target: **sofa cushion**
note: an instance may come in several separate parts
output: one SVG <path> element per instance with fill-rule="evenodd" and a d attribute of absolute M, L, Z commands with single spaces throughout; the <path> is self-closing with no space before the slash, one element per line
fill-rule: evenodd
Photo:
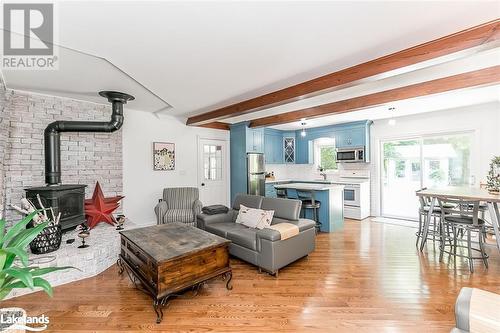
<path fill-rule="evenodd" d="M 193 209 L 168 209 L 165 214 L 164 217 L 164 223 L 172 222 L 193 223 L 194 223 L 195 219 Z"/>
<path fill-rule="evenodd" d="M 262 203 L 263 197 L 255 195 L 242 194 L 238 194 L 235 198 L 234 202 L 233 203 L 233 209 L 238 210 L 239 210 L 240 206 L 240 204 L 242 204 L 247 207 L 260 209 Z"/>
<path fill-rule="evenodd" d="M 205 230 L 212 233 L 222 237 L 227 238 L 227 235 L 228 231 L 232 231 L 247 228 L 239 224 L 235 224 L 234 222 L 224 222 L 220 223 L 212 223 L 205 226 Z"/>
<path fill-rule="evenodd" d="M 257 250 L 256 234 L 259 229 L 248 228 L 240 225 L 242 229 L 232 230 L 228 230 L 226 238 L 239 245 L 252 250 Z"/>
<path fill-rule="evenodd" d="M 298 220 L 300 212 L 301 205 L 301 201 L 293 199 L 271 198 L 265 197 L 262 201 L 261 207 L 259 208 L 266 210 L 275 210 L 274 217 L 280 218 L 288 220 Z"/>

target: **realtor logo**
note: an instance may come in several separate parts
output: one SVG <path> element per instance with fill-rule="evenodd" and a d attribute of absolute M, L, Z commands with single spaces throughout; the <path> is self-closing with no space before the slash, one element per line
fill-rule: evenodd
<path fill-rule="evenodd" d="M 56 69 L 55 65 L 57 58 L 54 53 L 54 3 L 3 3 L 3 50 L 2 67 L 5 69 Z"/>

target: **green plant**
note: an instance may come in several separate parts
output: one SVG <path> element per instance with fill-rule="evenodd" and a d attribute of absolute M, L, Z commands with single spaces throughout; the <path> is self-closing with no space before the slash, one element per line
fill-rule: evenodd
<path fill-rule="evenodd" d="M 33 290 L 36 287 L 40 287 L 50 296 L 52 296 L 52 288 L 49 282 L 40 276 L 56 271 L 74 267 L 53 267 L 41 268 L 32 266 L 28 266 L 28 255 L 26 248 L 33 239 L 47 226 L 47 222 L 42 223 L 32 228 L 25 228 L 28 224 L 38 212 L 35 211 L 13 226 L 5 233 L 5 220 L 0 219 L 0 300 L 4 299 L 14 288 L 29 288 Z M 16 258 L 20 260 L 20 266 L 13 265 Z"/>

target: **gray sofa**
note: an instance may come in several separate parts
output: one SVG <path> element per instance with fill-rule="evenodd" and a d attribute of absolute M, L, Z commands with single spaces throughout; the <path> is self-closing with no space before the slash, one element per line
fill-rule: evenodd
<path fill-rule="evenodd" d="M 252 195 L 238 194 L 228 213 L 215 215 L 197 214 L 197 227 L 230 240 L 230 254 L 243 260 L 253 264 L 266 271 L 277 276 L 279 269 L 311 253 L 315 247 L 315 221 L 299 218 L 301 204 L 300 200 L 270 198 Z M 281 235 L 278 231 L 265 228 L 261 230 L 251 228 L 235 223 L 241 203 L 247 207 L 276 211 L 271 224 L 284 223 L 293 223 L 299 227 L 299 234 L 281 241 Z"/>

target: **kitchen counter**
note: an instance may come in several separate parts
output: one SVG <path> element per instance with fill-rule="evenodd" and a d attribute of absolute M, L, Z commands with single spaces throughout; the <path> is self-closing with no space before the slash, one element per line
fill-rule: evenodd
<path fill-rule="evenodd" d="M 285 188 L 299 190 L 307 190 L 322 191 L 329 190 L 333 188 L 337 188 L 343 190 L 344 186 L 343 185 L 333 184 L 310 183 L 309 183 L 288 183 L 284 184 L 281 184 L 275 185 L 275 188 L 282 189 L 280 188 Z"/>
<path fill-rule="evenodd" d="M 359 179 L 351 178 L 353 179 L 346 178 L 342 178 L 344 179 L 326 180 L 319 179 L 311 180 L 305 180 L 291 179 L 269 180 L 266 179 L 266 184 L 289 183 L 308 183 L 331 184 L 358 184 L 369 183 L 369 179 Z"/>
<path fill-rule="evenodd" d="M 297 191 L 304 190 L 313 191 L 315 200 L 321 203 L 318 212 L 318 220 L 321 224 L 320 230 L 324 232 L 331 232 L 340 230 L 343 228 L 344 220 L 344 185 L 336 184 L 293 182 L 287 183 L 274 185 L 275 188 L 280 189 L 287 189 L 287 194 L 288 198 L 297 198 Z M 311 209 L 306 209 L 303 213 L 307 219 L 313 219 L 313 212 Z"/>

